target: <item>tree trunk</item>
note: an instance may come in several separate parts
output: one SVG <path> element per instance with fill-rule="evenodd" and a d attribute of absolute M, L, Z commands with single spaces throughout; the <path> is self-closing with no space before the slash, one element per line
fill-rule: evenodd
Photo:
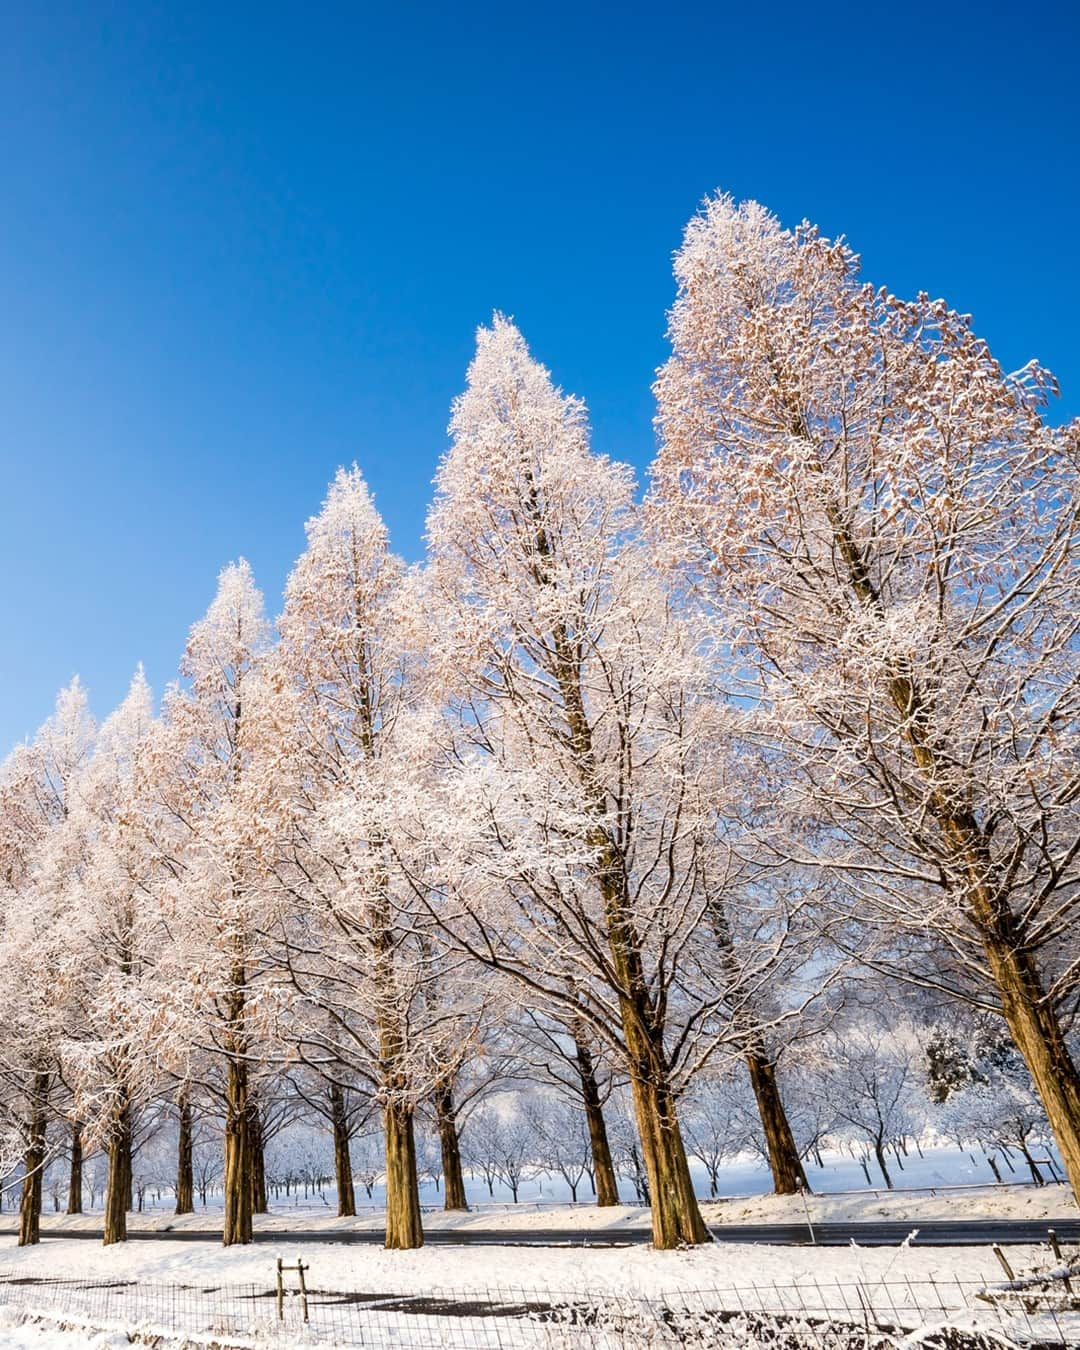
<path fill-rule="evenodd" d="M 193 1127 L 192 1110 L 187 1096 L 181 1096 L 178 1101 L 178 1126 L 176 1203 L 175 1214 L 180 1215 L 194 1213 L 193 1142 Z"/>
<path fill-rule="evenodd" d="M 386 1223 L 385 1246 L 389 1249 L 414 1249 L 423 1245 L 423 1240 L 416 1161 L 413 1114 L 407 1103 L 391 1098 L 384 1109 L 385 1156 L 386 1170 Z"/>
<path fill-rule="evenodd" d="M 261 1113 L 256 1102 L 251 1102 L 249 1110 L 248 1140 L 249 1156 L 249 1176 L 251 1191 L 251 1208 L 253 1214 L 266 1214 L 268 1207 L 268 1202 L 265 1175 L 265 1154 Z"/>
<path fill-rule="evenodd" d="M 874 1146 L 875 1156 L 886 1186 L 889 1190 L 893 1189 L 893 1183 L 886 1165 L 884 1149 L 880 1142 L 875 1141 Z"/>
<path fill-rule="evenodd" d="M 810 1190 L 777 1084 L 774 1058 L 767 1054 L 761 1029 L 756 1027 L 748 1009 L 736 1012 L 736 1027 L 742 1033 L 744 1054 L 761 1122 L 775 1193 L 790 1194 Z M 717 942 L 721 977 L 729 982 L 733 994 L 737 993 L 741 977 L 735 955 L 735 946 L 726 910 L 719 896 L 712 896 L 709 905 L 709 912 Z"/>
<path fill-rule="evenodd" d="M 126 1215 L 131 1204 L 132 1176 L 132 1127 L 130 1105 L 125 1099 L 118 1106 L 107 1142 L 108 1176 L 106 1188 L 103 1243 L 107 1245 L 125 1241 L 127 1236 Z"/>
<path fill-rule="evenodd" d="M 1034 1159 L 1026 1145 L 1021 1144 L 1020 1149 L 1023 1156 L 1028 1166 L 1034 1184 L 1039 1187 L 1045 1186 L 1045 1182 L 1039 1171 Z"/>
<path fill-rule="evenodd" d="M 631 1087 L 649 1187 L 654 1248 L 662 1250 L 708 1242 L 712 1239 L 702 1219 L 694 1190 L 684 1145 L 674 1109 L 674 1103 L 665 1077 L 660 1075 L 653 1064 L 637 1062 L 631 1068 Z"/>
<path fill-rule="evenodd" d="M 616 1206 L 619 1202 L 617 1180 L 611 1153 L 592 1054 L 583 1037 L 575 1032 L 576 1058 L 590 1140 L 594 1171 L 594 1187 L 598 1207 Z"/>
<path fill-rule="evenodd" d="M 456 1120 L 456 1112 L 453 1099 L 453 1081 L 446 1079 L 436 1087 L 434 1097 L 437 1125 L 440 1141 L 442 1167 L 445 1180 L 444 1207 L 445 1211 L 467 1211 L 469 1207 L 466 1196 L 459 1135 Z"/>
<path fill-rule="evenodd" d="M 71 1127 L 71 1152 L 68 1195 L 66 1213 L 70 1215 L 82 1214 L 83 1166 L 82 1125 L 76 1121 Z"/>
<path fill-rule="evenodd" d="M 782 1195 L 793 1194 L 810 1189 L 780 1094 L 776 1078 L 775 1065 L 763 1053 L 747 1052 L 746 1061 L 756 1102 L 762 1125 L 775 1192 Z"/>
<path fill-rule="evenodd" d="M 1044 993 L 1032 953 L 1022 945 L 1019 934 L 1014 933 L 1012 911 L 994 916 L 997 921 L 983 926 L 983 943 L 1000 995 L 1004 1017 L 1013 1040 L 1026 1063 L 1048 1119 L 1075 1198 L 1080 1202 L 1080 1075 L 1066 1045 L 1058 1016 Z"/>
<path fill-rule="evenodd" d="M 641 1140 L 650 1197 L 653 1246 L 662 1250 L 712 1241 L 698 1206 L 669 1081 L 663 1046 L 663 1030 L 645 977 L 640 941 L 628 914 L 623 860 L 602 830 L 592 838 L 604 863 L 598 875 L 605 908 L 609 946 L 620 989 L 620 1010 L 637 1125 Z"/>
<path fill-rule="evenodd" d="M 252 1193 L 249 1139 L 250 1118 L 247 1081 L 247 1067 L 244 1061 L 232 1057 L 228 1063 L 224 1152 L 224 1210 L 223 1245 L 246 1244 L 252 1241 Z"/>
<path fill-rule="evenodd" d="M 46 1147 L 47 1101 L 50 1078 L 48 1072 L 38 1071 L 34 1076 L 31 1094 L 31 1110 L 28 1132 L 28 1145 L 25 1157 L 25 1169 L 20 1200 L 20 1220 L 18 1246 L 35 1245 L 40 1242 L 40 1221 L 42 1205 L 43 1175 Z"/>
<path fill-rule="evenodd" d="M 336 1183 L 339 1217 L 351 1217 L 356 1215 L 354 1187 L 350 1151 L 350 1137 L 344 1092 L 338 1083 L 331 1081 L 330 1088 L 331 1116 L 333 1132 Z"/>
<path fill-rule="evenodd" d="M 599 863 L 596 876 L 604 906 L 608 945 L 618 982 L 620 1013 L 638 1129 L 641 1140 L 650 1196 L 653 1246 L 662 1250 L 712 1241 L 698 1207 L 669 1079 L 663 1044 L 663 1024 L 645 975 L 640 938 L 630 915 L 624 860 L 603 827 L 597 825 L 588 836 Z M 572 722 L 584 726 L 583 710 Z"/>
<path fill-rule="evenodd" d="M 640 1203 L 647 1206 L 651 1205 L 648 1179 L 644 1171 L 639 1149 L 635 1146 L 631 1146 L 631 1155 L 634 1171 L 634 1184 L 637 1197 Z"/>

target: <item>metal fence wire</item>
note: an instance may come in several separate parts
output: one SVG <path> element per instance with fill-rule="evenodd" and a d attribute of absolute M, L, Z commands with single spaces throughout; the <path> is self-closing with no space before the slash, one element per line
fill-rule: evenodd
<path fill-rule="evenodd" d="M 274 1346 L 355 1346 L 409 1350 L 638 1350 L 672 1346 L 731 1347 L 759 1350 L 900 1350 L 920 1346 L 941 1350 L 1037 1350 L 1080 1345 L 1080 1301 L 1057 1292 L 990 1290 L 977 1283 L 898 1280 L 858 1283 L 801 1282 L 666 1292 L 662 1295 L 505 1289 L 372 1292 L 309 1289 L 307 1322 L 298 1294 L 287 1294 L 279 1321 L 274 1285 L 189 1285 L 123 1281 L 47 1279 L 0 1274 L 0 1305 L 16 1316 L 92 1330 L 126 1330 L 137 1342 L 195 1347 Z"/>

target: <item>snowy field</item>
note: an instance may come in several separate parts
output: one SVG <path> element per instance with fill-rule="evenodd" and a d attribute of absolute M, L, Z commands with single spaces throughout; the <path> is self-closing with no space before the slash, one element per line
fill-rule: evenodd
<path fill-rule="evenodd" d="M 855 1297 L 886 1300 L 903 1308 L 934 1306 L 942 1297 L 963 1304 L 978 1288 L 1002 1280 L 1001 1270 L 990 1248 L 872 1247 L 825 1248 L 730 1244 L 679 1252 L 655 1252 L 650 1247 L 589 1248 L 589 1234 L 616 1236 L 621 1229 L 648 1227 L 648 1210 L 636 1203 L 599 1211 L 593 1204 L 562 1204 L 550 1185 L 537 1179 L 530 1199 L 479 1203 L 471 1213 L 450 1215 L 433 1207 L 442 1198 L 429 1187 L 423 1223 L 429 1230 L 572 1230 L 581 1233 L 582 1245 L 541 1248 L 439 1245 L 412 1252 L 387 1252 L 376 1244 L 299 1243 L 289 1231 L 342 1231 L 382 1227 L 382 1209 L 370 1204 L 354 1219 L 337 1219 L 333 1192 L 272 1201 L 271 1212 L 254 1220 L 258 1230 L 281 1238 L 245 1248 L 162 1239 L 103 1248 L 95 1242 L 59 1236 L 66 1230 L 100 1227 L 100 1211 L 76 1217 L 45 1213 L 42 1226 L 50 1237 L 38 1247 L 18 1250 L 13 1237 L 0 1238 L 0 1302 L 3 1282 L 20 1281 L 20 1307 L 34 1307 L 23 1291 L 43 1290 L 41 1308 L 55 1311 L 56 1291 L 46 1281 L 77 1281 L 100 1287 L 167 1288 L 258 1290 L 265 1301 L 274 1283 L 277 1257 L 304 1262 L 313 1289 L 346 1291 L 358 1301 L 535 1298 L 583 1295 L 594 1298 L 703 1298 L 722 1308 L 754 1291 L 754 1296 L 823 1310 L 846 1306 Z M 1078 1210 L 1065 1186 L 989 1185 L 973 1160 L 953 1149 L 930 1149 L 906 1161 L 904 1180 L 912 1190 L 840 1189 L 838 1184 L 866 1179 L 846 1158 L 830 1158 L 810 1178 L 832 1192 L 788 1199 L 764 1193 L 762 1173 L 749 1165 L 731 1167 L 723 1179 L 726 1198 L 702 1203 L 708 1224 L 892 1219 L 917 1222 L 938 1218 L 1075 1218 Z M 10 1311 L 0 1322 L 0 1350 L 110 1350 L 129 1343 L 124 1331 L 65 1330 L 19 1323 Z M 221 1222 L 220 1201 L 177 1220 L 164 1196 L 159 1204 L 129 1218 L 131 1229 L 212 1229 Z M 1018 1272 L 1046 1266 L 1046 1248 L 1014 1247 L 1008 1252 Z M 405 1347 L 420 1343 L 405 1338 L 365 1342 Z M 459 1344 L 433 1329 L 431 1346 Z M 737 1186 L 757 1180 L 759 1194 L 735 1193 Z M 412 1316 L 405 1327 L 413 1335 L 426 1316 Z M 11 1227 L 13 1215 L 0 1215 L 0 1228 Z"/>
<path fill-rule="evenodd" d="M 720 1286 L 799 1282 L 955 1279 L 984 1282 L 1000 1278 L 1000 1270 L 989 1248 L 819 1248 L 730 1243 L 673 1252 L 658 1252 L 647 1246 L 591 1249 L 586 1247 L 528 1248 L 489 1246 L 432 1246 L 409 1252 L 390 1252 L 375 1244 L 298 1243 L 283 1237 L 281 1241 L 225 1249 L 209 1244 L 162 1240 L 102 1247 L 84 1240 L 52 1239 L 35 1248 L 17 1249 L 14 1238 L 0 1238 L 0 1275 L 77 1278 L 133 1278 L 161 1282 L 272 1283 L 278 1255 L 291 1262 L 298 1256 L 312 1269 L 309 1280 L 323 1288 L 385 1291 L 522 1289 L 663 1293 L 672 1290 L 701 1290 Z M 1009 1251 L 1018 1268 L 1040 1257 L 1039 1250 L 1016 1246 Z"/>
<path fill-rule="evenodd" d="M 335 1338 L 334 1309 L 316 1305 L 312 1319 L 314 1334 L 322 1324 L 326 1343 L 405 1347 L 638 1346 L 637 1340 L 562 1339 L 521 1313 L 526 1308 L 580 1306 L 625 1309 L 653 1299 L 700 1317 L 750 1306 L 771 1316 L 836 1317 L 838 1308 L 856 1321 L 864 1303 L 913 1328 L 934 1320 L 943 1304 L 962 1318 L 975 1306 L 976 1291 L 1003 1278 L 989 1249 L 893 1248 L 791 1248 L 733 1243 L 679 1252 L 655 1252 L 646 1247 L 611 1249 L 569 1248 L 431 1247 L 411 1252 L 387 1252 L 378 1246 L 278 1241 L 228 1249 L 168 1240 L 101 1248 L 84 1240 L 60 1238 L 19 1251 L 10 1237 L 0 1242 L 0 1277 L 18 1282 L 19 1306 L 70 1319 L 83 1315 L 93 1329 L 122 1324 L 125 1299 L 144 1311 L 129 1324 L 145 1331 L 174 1325 L 147 1315 L 158 1290 L 185 1289 L 196 1299 L 215 1296 L 215 1309 L 247 1299 L 249 1343 L 283 1343 L 275 1333 L 272 1295 L 277 1257 L 305 1262 L 312 1290 L 355 1291 L 348 1338 Z M 2 1350 L 73 1350 L 78 1344 L 105 1350 L 128 1343 L 124 1332 L 42 1330 L 0 1320 Z M 1018 1272 L 1048 1267 L 1047 1249 L 1016 1247 L 1009 1254 Z M 189 1330 L 238 1326 L 196 1311 Z M 111 1318 L 93 1317 L 98 1294 L 108 1294 Z M 87 1286 L 65 1286 L 57 1281 L 86 1281 Z M 295 1339 L 284 1344 L 302 1344 L 298 1321 Z"/>
<path fill-rule="evenodd" d="M 131 1341 L 126 1332 L 118 1331 L 89 1332 L 76 1330 L 60 1330 L 53 1326 L 21 1321 L 6 1310 L 0 1307 L 0 1350 L 117 1350 L 131 1346 Z"/>

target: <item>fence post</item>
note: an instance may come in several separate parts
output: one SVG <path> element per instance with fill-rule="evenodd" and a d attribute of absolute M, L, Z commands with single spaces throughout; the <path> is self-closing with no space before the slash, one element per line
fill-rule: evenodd
<path fill-rule="evenodd" d="M 1055 1258 L 1059 1265 L 1065 1265 L 1056 1231 L 1053 1227 L 1048 1230 L 1048 1238 L 1050 1246 Z M 1072 1294 L 1072 1285 L 1068 1276 L 1065 1276 L 1063 1281 L 1066 1292 Z"/>
<path fill-rule="evenodd" d="M 277 1257 L 277 1308 L 278 1320 L 283 1322 L 284 1318 L 283 1303 L 284 1299 L 283 1278 L 283 1262 L 281 1257 Z"/>
<path fill-rule="evenodd" d="M 1015 1280 L 1015 1275 L 1002 1249 L 999 1244 L 993 1243 L 992 1249 L 1010 1282 Z"/>
<path fill-rule="evenodd" d="M 297 1265 L 301 1296 L 303 1316 L 304 1323 L 307 1324 L 309 1320 L 307 1293 L 305 1277 L 305 1267 L 301 1259 L 298 1256 Z"/>

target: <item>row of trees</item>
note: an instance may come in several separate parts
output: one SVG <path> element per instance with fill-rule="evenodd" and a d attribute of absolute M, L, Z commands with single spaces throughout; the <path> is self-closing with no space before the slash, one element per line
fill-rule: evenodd
<path fill-rule="evenodd" d="M 1008 1041 L 985 1019 L 964 1019 L 946 1014 L 916 1025 L 901 1016 L 869 1016 L 852 1006 L 831 1027 L 787 1057 L 783 1076 L 784 1098 L 803 1160 L 824 1168 L 824 1155 L 860 1166 L 866 1185 L 892 1187 L 925 1143 L 967 1151 L 971 1165 L 999 1180 L 1030 1178 L 1037 1186 L 1059 1178 L 1047 1121 L 1022 1063 Z M 501 1077 L 478 1079 L 457 1115 L 459 1161 L 476 1197 L 518 1199 L 527 1184 L 537 1195 L 596 1201 L 605 1180 L 617 1182 L 616 1195 L 649 1204 L 648 1185 L 626 1086 L 606 1080 L 602 1117 L 614 1175 L 598 1174 L 588 1120 L 577 1092 L 560 1087 L 558 1073 L 534 1064 L 529 1040 L 516 1037 L 517 1054 L 504 1056 Z M 277 1076 L 262 1086 L 260 1120 L 264 1195 L 255 1207 L 335 1202 L 339 1216 L 355 1215 L 358 1195 L 371 1204 L 383 1198 L 385 1148 L 374 1104 L 359 1085 L 350 1096 L 344 1131 L 307 1083 Z M 185 1191 L 205 1208 L 223 1191 L 222 1123 L 209 1101 L 200 1102 L 186 1154 L 181 1152 L 176 1108 L 163 1100 L 145 1107 L 133 1133 L 130 1208 L 174 1206 L 182 1213 Z M 689 1157 L 698 1164 L 698 1193 L 722 1194 L 724 1169 L 734 1164 L 768 1164 L 769 1151 L 747 1074 L 705 1073 L 679 1107 Z M 111 1167 L 104 1152 L 84 1153 L 85 1139 L 69 1128 L 55 1129 L 43 1189 L 53 1209 L 79 1214 L 86 1199 L 92 1209 L 106 1192 Z M 431 1104 L 418 1115 L 417 1178 L 435 1191 L 449 1210 L 466 1206 L 444 1189 L 445 1155 Z"/>
<path fill-rule="evenodd" d="M 120 709 L 96 729 L 76 683 L 35 741 L 14 751 L 0 781 L 5 1111 L 25 1153 L 21 1241 L 36 1241 L 49 1122 L 60 1113 L 110 1155 L 106 1241 L 123 1238 L 134 1135 L 150 1101 L 174 1100 L 182 1153 L 207 1102 L 224 1123 L 225 1243 L 246 1242 L 264 1193 L 267 1082 L 288 1073 L 311 1085 L 346 1152 L 350 1102 L 374 1102 L 382 1116 L 389 1247 L 420 1244 L 415 1113 L 435 1113 L 450 1197 L 464 1204 L 457 1119 L 462 1093 L 499 1070 L 511 1022 L 580 1096 L 603 1204 L 615 1197 L 601 1086 L 611 1076 L 628 1084 L 657 1247 L 707 1240 L 690 1175 L 680 1104 L 717 1064 L 743 1063 L 777 1190 L 805 1186 L 800 1147 L 780 1090 L 778 1056 L 829 1023 L 855 968 L 1001 1017 L 1034 1082 L 1074 1190 L 1080 1187 L 1080 1080 L 1067 1042 L 1077 993 L 1077 464 L 1080 430 L 1043 421 L 1049 377 L 1035 367 L 1006 377 L 963 318 L 924 297 L 906 304 L 862 284 L 853 254 L 807 227 L 790 234 L 760 208 L 716 198 L 690 226 L 678 260 L 671 359 L 657 378 L 660 449 L 644 506 L 628 468 L 590 450 L 584 405 L 557 389 L 506 319 L 481 332 L 436 481 L 425 564 L 409 569 L 396 557 L 359 471 L 338 472 L 271 626 L 247 564 L 229 566 L 158 713 L 140 673 Z"/>

